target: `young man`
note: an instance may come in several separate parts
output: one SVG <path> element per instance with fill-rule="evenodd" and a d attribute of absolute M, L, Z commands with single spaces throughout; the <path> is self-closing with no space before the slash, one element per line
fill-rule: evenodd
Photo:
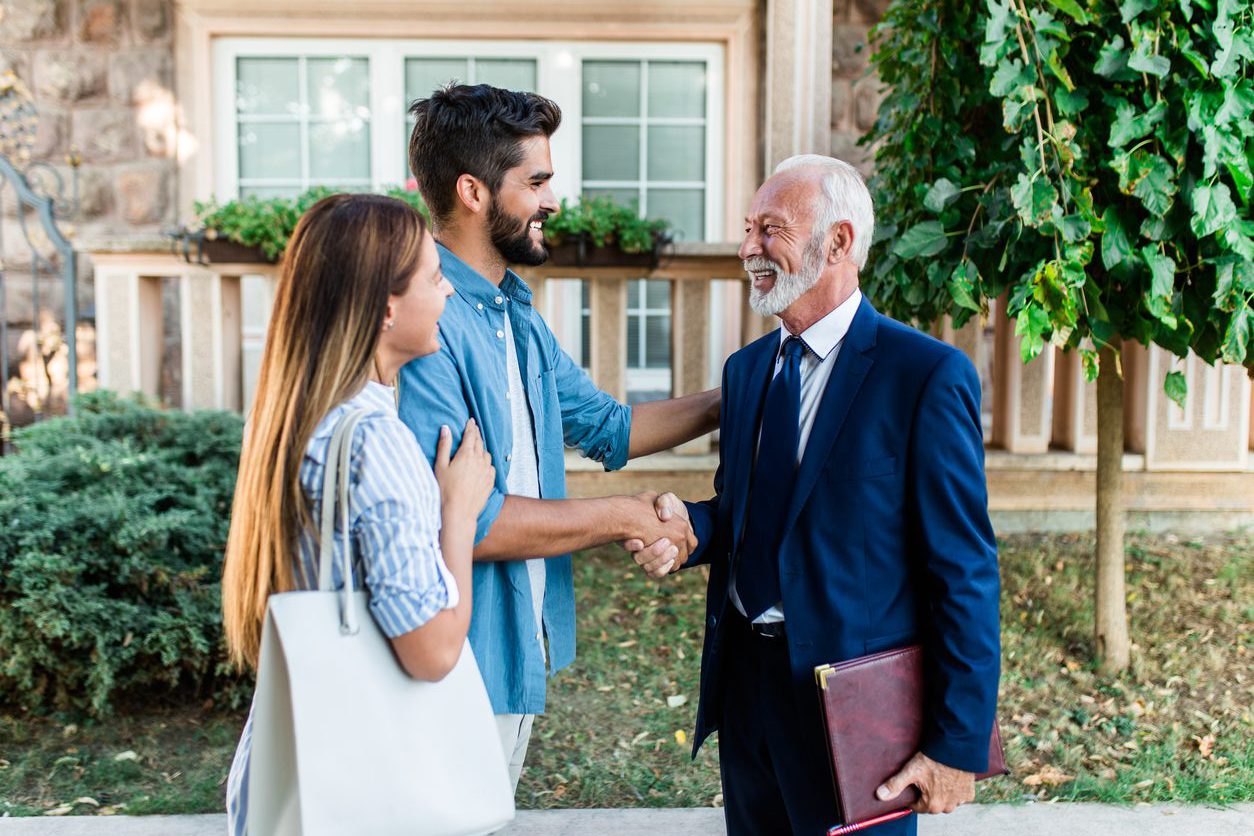
<path fill-rule="evenodd" d="M 547 259 L 542 225 L 559 207 L 550 185 L 553 171 L 548 140 L 562 120 L 558 105 L 538 95 L 461 84 L 437 91 L 411 108 L 416 120 L 409 148 L 410 164 L 429 209 L 444 273 L 456 289 L 440 321 L 441 352 L 406 365 L 400 378 L 400 414 L 431 459 L 442 425 L 457 433 L 473 416 L 497 467 L 497 483 L 477 526 L 470 639 L 498 719 L 504 749 L 517 787 L 534 715 L 545 710 L 546 670 L 554 673 L 573 661 L 575 650 L 571 551 L 634 538 L 654 546 L 651 551 L 681 563 L 696 544 L 686 520 L 668 513 L 660 520 L 651 495 L 565 500 L 564 445 L 575 446 L 610 470 L 621 468 L 629 458 L 667 449 L 716 429 L 720 390 L 628 408 L 599 390 L 561 348 L 532 303 L 532 292 L 508 264 L 540 265 Z"/>

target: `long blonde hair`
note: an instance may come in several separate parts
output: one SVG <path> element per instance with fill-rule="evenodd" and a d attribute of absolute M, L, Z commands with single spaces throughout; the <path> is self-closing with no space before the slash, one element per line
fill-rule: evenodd
<path fill-rule="evenodd" d="M 296 546 L 302 528 L 310 525 L 310 515 L 298 474 L 306 447 L 318 424 L 335 406 L 359 392 L 369 377 L 390 295 L 402 295 L 418 267 L 425 225 L 421 216 L 404 202 L 380 196 L 339 194 L 320 200 L 300 218 L 282 259 L 275 301 L 236 483 L 222 582 L 222 599 L 225 634 L 232 660 L 239 666 L 256 666 L 268 596 L 293 589 Z"/>

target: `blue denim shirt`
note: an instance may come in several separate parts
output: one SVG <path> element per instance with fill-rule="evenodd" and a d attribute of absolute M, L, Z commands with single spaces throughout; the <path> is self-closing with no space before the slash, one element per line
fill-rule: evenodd
<path fill-rule="evenodd" d="M 440 352 L 412 361 L 401 370 L 399 417 L 413 432 L 428 459 L 434 461 L 440 426 L 450 426 L 456 450 L 468 417 L 476 418 L 497 471 L 493 491 L 476 525 L 476 544 L 487 535 L 503 504 L 513 439 L 506 360 L 504 318 L 508 314 L 534 428 L 541 499 L 565 498 L 564 444 L 575 447 L 610 470 L 621 468 L 628 458 L 631 410 L 599 390 L 558 344 L 555 336 L 533 308 L 530 288 L 509 270 L 498 288 L 441 245 L 439 249 L 442 270 L 455 289 L 440 320 Z M 470 640 L 495 713 L 535 714 L 545 711 L 545 654 L 537 637 L 528 574 L 524 560 L 475 562 Z M 575 624 L 571 555 L 547 558 L 543 622 L 549 645 L 549 663 L 554 673 L 573 662 L 575 655 Z"/>

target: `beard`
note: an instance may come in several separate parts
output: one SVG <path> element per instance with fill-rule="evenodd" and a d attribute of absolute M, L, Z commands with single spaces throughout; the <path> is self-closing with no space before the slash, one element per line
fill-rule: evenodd
<path fill-rule="evenodd" d="M 796 273 L 788 273 L 770 259 L 760 256 L 744 260 L 744 269 L 748 272 L 771 270 L 775 272 L 775 284 L 767 291 L 760 291 L 750 283 L 748 300 L 751 309 L 761 316 L 777 315 L 788 308 L 817 283 L 822 273 L 823 263 L 822 240 L 813 240 L 803 253 L 801 269 Z"/>
<path fill-rule="evenodd" d="M 550 253 L 543 242 L 537 243 L 530 238 L 530 222 L 535 221 L 545 221 L 549 213 L 541 212 L 525 221 L 521 221 L 507 214 L 494 197 L 489 205 L 488 216 L 489 233 L 491 242 L 508 264 L 519 264 L 527 266 L 539 266 L 546 262 Z"/>

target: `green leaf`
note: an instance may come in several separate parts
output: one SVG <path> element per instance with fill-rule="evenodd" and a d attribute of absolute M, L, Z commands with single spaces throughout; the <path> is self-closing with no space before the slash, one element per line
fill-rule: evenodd
<path fill-rule="evenodd" d="M 1100 368 L 1100 357 L 1097 351 L 1090 349 L 1080 349 L 1080 355 L 1084 377 L 1087 383 L 1091 383 L 1095 382 L 1099 376 Z"/>
<path fill-rule="evenodd" d="M 1149 52 L 1155 47 L 1152 41 L 1147 35 L 1137 45 L 1133 54 L 1128 60 L 1127 65 L 1130 70 L 1146 73 L 1160 78 L 1164 77 L 1170 72 L 1171 62 L 1167 57 Z"/>
<path fill-rule="evenodd" d="M 1112 126 L 1108 143 L 1110 147 L 1121 148 L 1133 141 L 1150 133 L 1155 125 L 1161 122 L 1166 114 L 1166 103 L 1159 102 L 1145 112 L 1138 111 L 1132 103 L 1121 99 L 1116 105 L 1116 116 Z"/>
<path fill-rule="evenodd" d="M 1236 83 L 1225 80 L 1222 102 L 1213 119 L 1213 124 L 1218 127 L 1223 127 L 1235 122 L 1239 122 L 1248 118 L 1254 111 L 1254 83 L 1245 78 Z"/>
<path fill-rule="evenodd" d="M 1089 21 L 1089 16 L 1080 6 L 1075 0 L 1049 0 L 1050 4 L 1065 14 L 1073 18 L 1075 22 L 1085 26 Z"/>
<path fill-rule="evenodd" d="M 936 255 L 944 250 L 948 242 L 943 225 L 938 221 L 927 221 L 915 225 L 905 232 L 893 245 L 891 249 L 892 253 L 902 259 L 911 259 Z"/>
<path fill-rule="evenodd" d="M 1026 365 L 1039 356 L 1044 347 L 1044 335 L 1050 328 L 1049 318 L 1046 312 L 1036 304 L 1030 304 L 1021 311 L 1016 317 L 1016 324 L 1015 335 L 1021 337 L 1020 350 L 1021 361 Z"/>
<path fill-rule="evenodd" d="M 1119 6 L 1122 22 L 1126 24 L 1131 22 L 1135 18 L 1144 11 L 1148 11 L 1153 9 L 1158 5 L 1157 0 L 1123 0 Z"/>
<path fill-rule="evenodd" d="M 1128 80 L 1136 77 L 1128 71 L 1128 56 L 1122 36 L 1117 35 L 1101 47 L 1098 59 L 1094 67 L 1094 72 L 1103 77 L 1116 81 Z"/>
<path fill-rule="evenodd" d="M 939 178 L 930 188 L 923 200 L 924 207 L 929 211 L 938 214 L 954 202 L 960 196 L 961 192 L 952 182 L 945 178 Z"/>
<path fill-rule="evenodd" d="M 1003 98 L 1022 87 L 1032 85 L 1036 80 L 1036 74 L 1033 68 L 1024 64 L 1021 60 L 1016 58 L 1008 60 L 1003 60 L 999 62 L 990 83 L 989 91 L 995 96 Z"/>
<path fill-rule="evenodd" d="M 1012 201 L 1021 218 L 1027 225 L 1035 227 L 1040 225 L 1051 218 L 1053 208 L 1057 205 L 1058 193 L 1054 186 L 1043 177 L 1021 173 L 1011 191 Z"/>
<path fill-rule="evenodd" d="M 1250 333 L 1254 325 L 1254 315 L 1250 307 L 1246 306 L 1237 311 L 1232 318 L 1226 333 L 1221 351 L 1221 356 L 1224 362 L 1243 366 L 1246 360 L 1249 348 Z"/>
<path fill-rule="evenodd" d="M 1122 220 L 1113 208 L 1108 207 L 1103 215 L 1102 220 L 1104 227 L 1101 243 L 1102 264 L 1108 271 L 1124 263 L 1134 255 Z"/>
<path fill-rule="evenodd" d="M 1193 190 L 1192 197 L 1193 216 L 1191 220 L 1191 227 L 1198 238 L 1204 238 L 1237 221 L 1237 211 L 1227 184 L 1217 183 L 1213 185 L 1199 185 Z"/>
<path fill-rule="evenodd" d="M 1188 392 L 1187 380 L 1182 372 L 1178 371 L 1174 371 L 1167 374 L 1164 380 L 1164 391 L 1167 397 L 1183 409 Z"/>
<path fill-rule="evenodd" d="M 1147 246 L 1141 249 L 1142 256 L 1151 271 L 1151 287 L 1150 292 L 1153 296 L 1161 298 L 1169 298 L 1173 295 L 1176 265 L 1173 259 L 1161 252 L 1156 247 Z"/>
<path fill-rule="evenodd" d="M 1065 241 L 1069 243 L 1075 243 L 1088 237 L 1091 232 L 1091 224 L 1081 216 L 1072 214 L 1064 217 L 1058 222 L 1059 229 Z"/>
<path fill-rule="evenodd" d="M 1141 169 L 1139 176 L 1132 190 L 1132 194 L 1140 198 L 1144 206 L 1154 215 L 1163 217 L 1171 207 L 1177 187 L 1174 177 L 1174 169 L 1167 161 L 1156 155 L 1151 155 Z"/>
<path fill-rule="evenodd" d="M 1010 19 L 1012 12 L 1013 0 L 1005 0 L 1004 4 L 993 0 L 987 0 L 988 18 L 985 28 L 985 43 L 1000 44 L 1006 39 L 1008 30 L 1012 25 Z"/>
<path fill-rule="evenodd" d="M 959 307 L 978 313 L 982 310 L 973 296 L 975 284 L 978 279 L 978 271 L 974 263 L 969 258 L 963 258 L 953 272 L 948 287 L 951 297 Z"/>
<path fill-rule="evenodd" d="M 1087 107 L 1089 103 L 1087 95 L 1081 90 L 1069 91 L 1065 89 L 1059 89 L 1054 94 L 1054 101 L 1063 116 L 1073 116 L 1079 113 Z"/>

